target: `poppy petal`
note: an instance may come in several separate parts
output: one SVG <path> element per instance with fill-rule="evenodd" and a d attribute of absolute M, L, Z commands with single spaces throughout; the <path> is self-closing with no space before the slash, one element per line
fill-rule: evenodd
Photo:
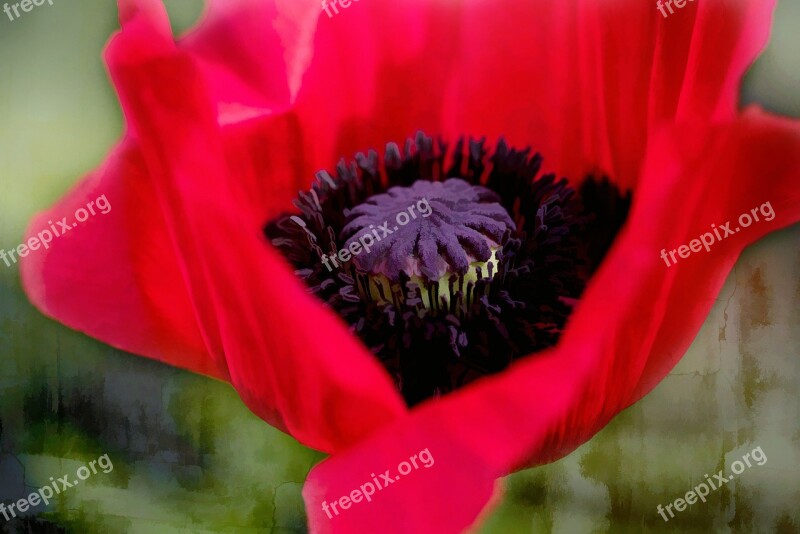
<path fill-rule="evenodd" d="M 330 18 L 323 15 L 318 24 L 314 57 L 307 71 L 296 107 L 304 131 L 315 132 L 306 149 L 316 168 L 325 168 L 333 158 L 408 137 L 420 129 L 452 139 L 467 134 L 495 139 L 503 135 L 513 145 L 531 145 L 545 156 L 546 170 L 576 178 L 598 169 L 626 188 L 635 185 L 649 135 L 660 125 L 677 120 L 732 119 L 736 110 L 738 85 L 745 71 L 767 41 L 774 1 L 691 2 L 666 19 L 653 3 L 632 0 L 563 2 L 506 0 L 499 2 L 432 2 L 409 0 L 402 2 L 360 2 Z"/>
<path fill-rule="evenodd" d="M 195 315 L 209 354 L 225 361 L 232 383 L 248 406 L 260 417 L 292 434 L 298 440 L 320 450 L 333 451 L 350 445 L 407 410 L 385 370 L 330 311 L 320 307 L 281 258 L 265 241 L 246 206 L 242 179 L 232 172 L 216 113 L 201 71 L 190 54 L 176 49 L 138 62 L 130 61 L 138 39 L 147 30 L 125 26 L 108 47 L 107 60 L 129 123 L 134 124 L 145 163 L 153 178 L 156 202 L 164 216 L 166 231 L 176 250 Z"/>
<path fill-rule="evenodd" d="M 23 286 L 32 303 L 47 315 L 118 348 L 171 363 L 176 366 L 223 379 L 228 378 L 224 361 L 212 360 L 206 353 L 192 310 L 174 250 L 163 232 L 164 218 L 152 203 L 155 193 L 140 153 L 131 140 L 125 140 L 111 153 L 106 162 L 51 208 L 34 219 L 27 230 L 26 241 L 36 238 L 42 243 L 50 237 L 51 242 L 28 255 L 21 263 L 20 269 Z M 57 221 L 70 221 L 74 212 L 103 195 L 110 206 L 109 212 L 96 214 L 59 237 L 52 236 L 59 230 Z"/>
<path fill-rule="evenodd" d="M 250 0 L 212 1 L 198 26 L 176 43 L 173 40 L 168 17 L 160 0 L 120 0 L 120 19 L 125 27 L 128 40 L 136 40 L 136 46 L 118 47 L 116 61 L 120 63 L 142 61 L 146 58 L 170 53 L 177 48 L 188 53 L 202 77 L 210 98 L 216 107 L 218 121 L 225 129 L 224 141 L 228 159 L 235 168 L 245 193 L 241 198 L 243 211 L 249 214 L 256 225 L 291 208 L 291 202 L 299 190 L 306 188 L 314 170 L 302 160 L 302 136 L 297 119 L 288 107 L 292 91 L 312 53 L 310 46 L 316 16 L 310 16 L 308 8 L 300 10 L 297 2 L 284 7 L 290 0 L 264 1 Z M 130 135 L 136 137 L 134 125 L 126 124 Z"/>
<path fill-rule="evenodd" d="M 98 223 L 92 218 L 78 229 L 26 258 L 21 265 L 22 282 L 33 303 L 46 314 L 118 348 L 157 359 L 186 369 L 224 379 L 229 378 L 225 362 L 210 359 L 197 325 L 174 248 L 164 232 L 164 216 L 153 202 L 155 190 L 138 148 L 135 129 L 128 123 L 125 137 L 102 165 L 88 176 L 60 202 L 31 222 L 26 241 L 44 231 L 52 233 L 50 221 L 59 221 L 104 194 L 114 208 Z M 226 153 L 244 188 L 242 211 L 251 213 L 254 226 L 285 210 L 300 187 L 299 177 L 310 175 L 305 169 L 301 171 L 291 149 L 297 134 L 296 121 L 284 113 L 229 125 L 225 139 Z M 137 38 L 137 46 L 127 47 L 127 57 L 120 52 L 117 60 L 134 62 L 174 50 L 168 18 L 161 2 L 149 0 L 131 1 L 120 1 L 120 19 L 126 26 L 129 39 Z M 225 26 L 226 17 L 220 22 L 209 15 L 207 24 Z"/>
<path fill-rule="evenodd" d="M 178 42 L 178 46 L 191 53 L 201 70 L 213 100 L 217 102 L 220 122 L 225 124 L 259 116 L 285 111 L 298 89 L 302 75 L 313 54 L 311 44 L 318 16 L 317 3 L 306 0 L 278 0 L 274 1 L 252 0 L 215 0 L 210 2 L 200 24 Z"/>
<path fill-rule="evenodd" d="M 567 454 L 594 435 L 618 413 L 644 396 L 672 369 L 693 340 L 743 247 L 771 232 L 800 221 L 800 122 L 772 117 L 754 109 L 733 123 L 674 128 L 654 137 L 630 219 L 578 305 L 557 348 L 529 357 L 506 371 L 423 406 L 348 452 L 330 458 L 311 470 L 304 493 L 313 532 L 377 531 L 397 533 L 460 532 L 475 520 L 491 493 L 491 480 L 525 466 L 550 462 Z M 359 503 L 329 519 L 321 502 L 332 503 L 369 481 L 371 473 L 393 468 L 425 448 L 437 459 L 430 469 L 417 469 L 399 479 L 369 503 Z M 731 220 L 732 234 L 668 267 L 660 256 L 660 250 L 676 248 Z M 758 211 L 762 220 L 746 224 L 743 215 Z M 771 209 L 760 208 L 769 201 Z"/>

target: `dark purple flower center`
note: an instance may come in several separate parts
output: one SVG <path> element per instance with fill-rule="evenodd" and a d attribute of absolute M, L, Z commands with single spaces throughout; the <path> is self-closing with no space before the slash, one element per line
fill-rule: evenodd
<path fill-rule="evenodd" d="M 384 275 L 393 282 L 397 282 L 400 272 L 404 272 L 410 277 L 419 277 L 426 282 L 435 281 L 448 274 L 465 275 L 474 264 L 487 262 L 498 248 L 505 234 L 515 231 L 515 224 L 505 209 L 499 202 L 499 197 L 487 188 L 452 177 L 444 182 L 417 181 L 409 187 L 392 186 L 386 193 L 375 195 L 349 212 L 341 235 L 349 249 L 355 242 L 361 244 L 362 252 L 353 259 L 356 265 L 367 273 Z M 493 273 L 489 272 L 482 275 L 491 277 Z"/>
<path fill-rule="evenodd" d="M 451 146 L 420 133 L 402 147 L 389 142 L 383 159 L 373 150 L 337 164 L 335 174 L 320 170 L 310 191 L 300 193 L 295 201 L 296 213 L 287 213 L 267 224 L 264 231 L 316 297 L 339 314 L 383 364 L 410 405 L 449 392 L 480 377 L 505 369 L 511 362 L 555 344 L 587 280 L 601 260 L 626 217 L 631 197 L 604 179 L 585 177 L 576 189 L 565 178 L 539 173 L 543 158 L 529 149 L 513 149 L 501 140 L 491 152 L 483 140 L 460 139 Z"/>

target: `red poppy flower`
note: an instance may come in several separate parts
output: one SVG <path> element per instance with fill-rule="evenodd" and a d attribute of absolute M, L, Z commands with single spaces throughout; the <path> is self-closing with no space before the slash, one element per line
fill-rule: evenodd
<path fill-rule="evenodd" d="M 496 479 L 520 467 L 554 461 L 587 440 L 622 410 L 649 392 L 679 360 L 698 330 L 743 247 L 800 219 L 800 124 L 755 110 L 736 111 L 739 79 L 766 41 L 774 2 L 700 0 L 665 18 L 653 5 L 638 1 L 601 2 L 364 0 L 329 18 L 315 1 L 212 2 L 200 26 L 175 42 L 160 2 L 120 0 L 122 31 L 111 40 L 105 56 L 126 117 L 126 135 L 101 166 L 30 226 L 30 238 L 104 194 L 113 208 L 31 252 L 22 263 L 22 280 L 32 301 L 46 314 L 113 346 L 231 382 L 252 411 L 307 445 L 334 455 L 313 470 L 304 491 L 314 532 L 456 532 L 474 523 L 493 495 Z M 465 135 L 506 140 L 512 146 L 533 146 L 543 157 L 541 171 L 567 177 L 576 188 L 587 175 L 607 176 L 619 191 L 632 191 L 633 203 L 625 224 L 566 322 L 557 344 L 463 388 L 408 409 L 389 374 L 332 309 L 311 296 L 286 259 L 261 234 L 264 222 L 277 220 L 318 169 L 331 168 L 339 158 L 405 138 L 421 130 L 454 143 Z M 711 250 L 688 247 L 705 232 L 767 203 L 774 214 L 717 240 Z M 537 172 L 527 154 L 510 156 L 501 143 L 491 163 L 518 162 L 508 173 Z M 486 253 L 480 238 L 499 246 L 500 234 L 487 231 L 472 241 L 474 259 Z M 537 218 L 512 198 L 514 224 Z M 390 149 L 386 164 L 413 160 L 414 146 L 406 159 Z M 485 202 L 483 190 L 470 190 L 468 202 Z M 671 265 L 660 256 L 662 249 L 679 253 Z M 460 192 L 477 185 L 451 183 Z M 419 137 L 416 155 L 429 144 Z"/>

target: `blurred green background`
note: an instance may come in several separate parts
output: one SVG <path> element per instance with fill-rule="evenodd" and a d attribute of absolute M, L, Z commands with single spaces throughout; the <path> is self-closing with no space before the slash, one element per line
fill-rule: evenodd
<path fill-rule="evenodd" d="M 20 287 L 17 268 L 0 267 L 0 502 L 14 501 L 107 452 L 116 467 L 111 474 L 98 474 L 22 519 L 0 523 L 2 532 L 306 532 L 305 517 L 300 491 L 307 472 L 322 457 L 253 417 L 229 386 L 111 349 L 41 316 L 27 301 Z M 532 532 L 800 532 L 800 226 L 770 236 L 744 252 L 687 356 L 650 396 L 622 414 L 590 442 L 562 461 L 507 477 L 505 498 L 480 529 L 480 533 Z M 117 26 L 115 4 L 109 1 L 73 2 L 54 0 L 12 22 L 0 15 L 0 248 L 9 249 L 21 242 L 27 220 L 59 198 L 78 178 L 99 163 L 121 134 L 121 114 L 101 61 L 102 47 Z M 800 2 L 789 0 L 779 6 L 770 47 L 747 76 L 742 99 L 784 114 L 800 117 L 800 34 Z M 712 473 L 724 468 L 757 446 L 769 460 L 744 472 L 739 478 L 666 524 L 656 512 L 656 505 L 670 503 Z M 202 2 L 193 0 L 167 2 L 176 32 L 191 26 L 202 11 Z"/>

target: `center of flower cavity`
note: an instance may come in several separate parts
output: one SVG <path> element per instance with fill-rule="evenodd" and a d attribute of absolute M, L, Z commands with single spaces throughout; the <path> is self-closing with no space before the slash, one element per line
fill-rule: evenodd
<path fill-rule="evenodd" d="M 409 406 L 450 392 L 477 379 L 506 369 L 513 362 L 555 345 L 589 277 L 599 265 L 626 218 L 631 196 L 602 177 L 588 176 L 573 182 L 551 173 L 541 173 L 542 156 L 529 148 L 513 148 L 500 139 L 493 148 L 480 139 L 435 140 L 421 132 L 401 145 L 389 142 L 382 157 L 375 149 L 357 153 L 352 160 L 341 159 L 334 173 L 319 170 L 310 189 L 299 193 L 292 210 L 266 223 L 264 230 L 272 245 L 282 252 L 308 290 L 339 315 L 384 366 Z"/>
<path fill-rule="evenodd" d="M 472 185 L 458 177 L 441 182 L 418 180 L 408 187 L 395 186 L 380 194 L 374 195 L 347 213 L 346 223 L 341 232 L 346 248 L 361 250 L 352 260 L 361 271 L 368 273 L 366 283 L 360 286 L 361 295 L 377 302 L 389 303 L 404 298 L 400 287 L 406 277 L 419 287 L 421 304 L 429 311 L 447 307 L 454 292 L 466 293 L 475 281 L 492 278 L 498 271 L 498 255 L 504 235 L 515 231 L 515 224 L 495 193 L 483 186 Z M 468 304 L 473 295 L 466 295 Z"/>

